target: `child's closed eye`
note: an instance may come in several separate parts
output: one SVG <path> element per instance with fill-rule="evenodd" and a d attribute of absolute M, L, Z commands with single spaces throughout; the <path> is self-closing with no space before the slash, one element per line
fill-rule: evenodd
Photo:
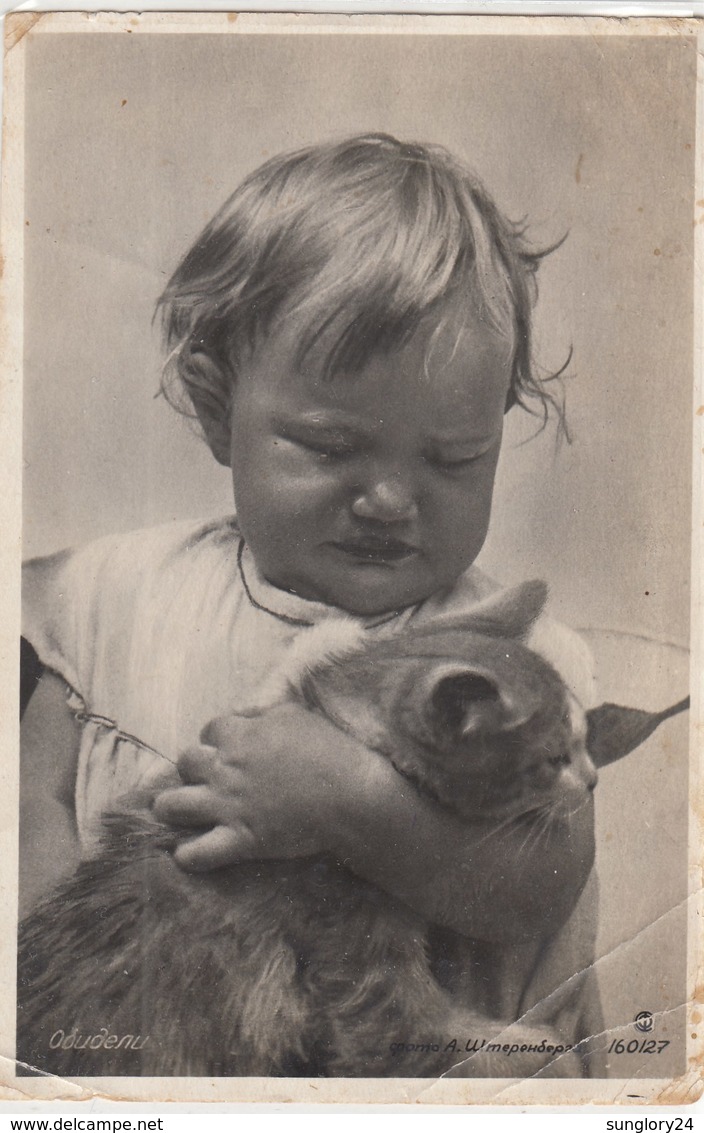
<path fill-rule="evenodd" d="M 316 455 L 322 459 L 341 459 L 354 455 L 355 451 L 354 447 L 349 444 L 341 442 L 336 443 L 316 442 L 301 442 L 302 447 Z"/>
<path fill-rule="evenodd" d="M 353 445 L 340 439 L 308 438 L 291 438 L 284 438 L 299 449 L 312 454 L 322 460 L 341 459 L 354 455 L 355 449 Z"/>
<path fill-rule="evenodd" d="M 438 470 L 448 472 L 460 472 L 472 466 L 485 455 L 486 449 L 480 452 L 465 456 L 444 456 L 437 454 L 428 455 L 424 457 L 425 461 Z"/>
<path fill-rule="evenodd" d="M 310 454 L 322 460 L 339 459 L 353 455 L 359 450 L 358 439 L 336 428 L 308 428 L 301 424 L 288 424 L 279 426 L 275 442 L 277 444 L 282 442 L 297 450 Z"/>

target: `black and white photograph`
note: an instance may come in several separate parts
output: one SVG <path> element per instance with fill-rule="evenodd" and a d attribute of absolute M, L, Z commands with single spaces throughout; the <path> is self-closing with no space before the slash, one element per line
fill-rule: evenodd
<path fill-rule="evenodd" d="M 37 1099 L 64 1097 L 241 1101 L 315 1098 L 325 1102 L 680 1103 L 701 1093 L 701 1022 L 693 988 L 698 955 L 697 679 L 701 454 L 702 134 L 697 105 L 698 20 L 440 16 L 69 12 L 7 17 L 2 218 L 6 513 L 2 650 L 8 719 L 3 725 L 4 971 L 17 974 L 2 991 L 3 1089 Z"/>

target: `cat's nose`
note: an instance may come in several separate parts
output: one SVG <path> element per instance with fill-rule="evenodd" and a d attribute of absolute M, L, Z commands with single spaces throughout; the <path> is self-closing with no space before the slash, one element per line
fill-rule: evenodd
<path fill-rule="evenodd" d="M 594 764 L 589 756 L 585 756 L 583 763 L 583 771 L 585 786 L 590 792 L 594 791 L 598 781 L 598 772 Z"/>
<path fill-rule="evenodd" d="M 407 522 L 417 519 L 418 509 L 413 493 L 401 477 L 391 476 L 368 485 L 357 496 L 352 505 L 353 514 L 360 519 L 371 520 L 384 523 Z"/>

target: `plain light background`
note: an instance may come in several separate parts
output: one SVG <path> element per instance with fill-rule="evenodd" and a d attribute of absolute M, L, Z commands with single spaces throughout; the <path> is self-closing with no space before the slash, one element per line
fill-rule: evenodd
<path fill-rule="evenodd" d="M 593 636 L 611 698 L 658 706 L 684 695 L 687 661 L 679 651 L 654 649 L 639 636 L 687 644 L 689 627 L 693 288 L 693 182 L 695 127 L 695 44 L 686 38 L 559 36 L 142 35 L 38 35 L 27 42 L 24 553 L 40 554 L 111 531 L 233 510 L 229 479 L 183 420 L 156 398 L 161 361 L 158 333 L 150 324 L 155 301 L 182 253 L 241 178 L 269 155 L 319 139 L 372 129 L 446 144 L 474 167 L 512 218 L 527 217 L 538 246 L 569 237 L 541 268 L 535 343 L 546 370 L 557 369 L 573 347 L 566 402 L 574 443 L 556 451 L 554 429 L 523 445 L 537 424 L 515 409 L 509 416 L 490 534 L 479 563 L 501 580 L 548 578 L 556 614 L 575 626 L 617 629 L 634 637 Z M 686 891 L 687 738 L 681 721 L 640 754 L 605 772 L 599 791 L 598 834 L 603 892 L 600 944 L 607 1019 L 627 1040 L 636 1010 L 653 1009 L 674 1044 L 656 1072 L 677 1073 L 681 1066 L 684 969 L 682 901 Z M 632 1062 L 615 1068 L 636 1076 L 656 1071 Z"/>

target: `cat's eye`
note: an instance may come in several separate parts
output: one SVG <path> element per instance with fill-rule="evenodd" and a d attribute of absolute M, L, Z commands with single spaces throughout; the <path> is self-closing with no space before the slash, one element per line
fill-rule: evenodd
<path fill-rule="evenodd" d="M 550 757 L 547 762 L 551 766 L 555 767 L 568 766 L 571 762 L 571 756 L 567 753 L 562 753 L 562 754 Z"/>

